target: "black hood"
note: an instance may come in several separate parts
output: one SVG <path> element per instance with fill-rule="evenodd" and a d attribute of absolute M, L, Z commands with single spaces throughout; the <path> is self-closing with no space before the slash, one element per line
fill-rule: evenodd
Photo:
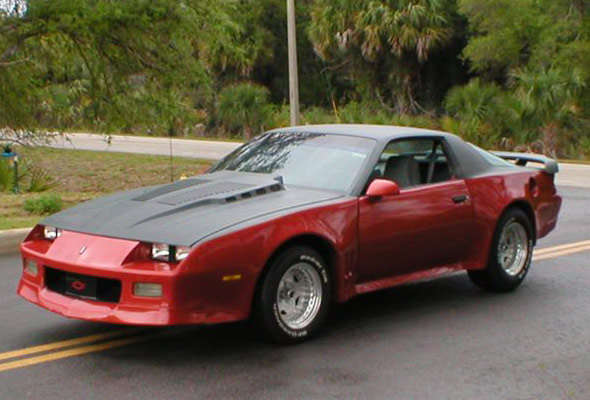
<path fill-rule="evenodd" d="M 92 200 L 53 215 L 44 220 L 42 224 L 78 232 L 117 238 L 176 245 L 191 245 L 207 237 L 232 226 L 253 219 L 266 216 L 270 218 L 289 209 L 301 208 L 343 197 L 342 193 L 296 187 L 285 187 L 281 182 L 270 175 L 225 171 L 193 177 L 170 184 L 132 190 L 111 195 Z"/>

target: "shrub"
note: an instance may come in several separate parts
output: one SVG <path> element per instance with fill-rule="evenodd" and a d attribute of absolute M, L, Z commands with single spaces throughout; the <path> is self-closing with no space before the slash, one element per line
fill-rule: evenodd
<path fill-rule="evenodd" d="M 0 192 L 5 191 L 12 190 L 13 186 L 14 178 L 14 173 L 13 169 L 9 164 L 9 162 L 0 157 Z"/>
<path fill-rule="evenodd" d="M 62 198 L 54 194 L 44 194 L 37 198 L 32 199 L 28 199 L 25 201 L 23 206 L 24 210 L 32 214 L 40 215 L 47 214 L 51 214 L 60 211 L 62 208 Z"/>
<path fill-rule="evenodd" d="M 392 113 L 386 110 L 380 105 L 369 102 L 360 102 L 352 101 L 339 108 L 338 112 L 340 121 L 343 123 L 358 124 L 374 124 L 381 125 L 388 124 L 391 119 Z"/>
<path fill-rule="evenodd" d="M 263 122 L 265 129 L 273 129 L 277 128 L 286 127 L 290 125 L 290 110 L 288 105 L 282 105 L 278 106 L 273 106 L 269 108 L 270 112 L 267 114 L 267 119 Z"/>
<path fill-rule="evenodd" d="M 43 192 L 48 190 L 56 186 L 56 182 L 43 168 L 39 167 L 31 166 L 27 166 L 25 173 L 28 179 L 28 184 L 26 188 L 26 192 Z"/>
<path fill-rule="evenodd" d="M 503 137 L 514 138 L 516 132 L 522 132 L 519 128 L 522 110 L 519 109 L 520 103 L 509 93 L 504 91 L 496 84 L 483 82 L 476 78 L 470 81 L 466 86 L 452 88 L 446 97 L 444 105 L 447 111 L 456 120 L 454 124 L 449 120 L 443 121 L 446 129 L 450 125 L 455 127 L 454 133 L 460 134 L 467 140 L 480 145 L 491 146 L 498 144 Z"/>
<path fill-rule="evenodd" d="M 305 109 L 302 113 L 301 122 L 303 124 L 332 124 L 338 122 L 337 118 L 332 110 L 320 107 L 314 106 Z"/>
<path fill-rule="evenodd" d="M 269 102 L 269 91 L 265 87 L 247 82 L 228 86 L 221 90 L 219 97 L 219 102 L 218 113 L 220 120 L 232 130 L 242 131 L 245 139 L 249 139 L 254 135 L 264 130 L 263 124 L 272 111 Z"/>

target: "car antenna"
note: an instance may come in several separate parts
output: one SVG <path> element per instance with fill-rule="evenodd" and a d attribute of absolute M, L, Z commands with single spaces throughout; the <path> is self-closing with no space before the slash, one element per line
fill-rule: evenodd
<path fill-rule="evenodd" d="M 169 136 L 169 144 L 170 164 L 170 174 L 171 182 L 174 182 L 174 176 L 173 159 L 172 140 L 172 135 L 173 131 L 172 124 L 171 124 L 168 130 Z"/>

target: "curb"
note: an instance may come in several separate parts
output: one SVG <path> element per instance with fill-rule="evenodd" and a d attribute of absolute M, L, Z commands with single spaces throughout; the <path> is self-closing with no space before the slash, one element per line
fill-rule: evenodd
<path fill-rule="evenodd" d="M 29 228 L 25 228 L 6 230 L 0 231 L 0 254 L 16 253 L 19 249 L 19 245 L 24 239 L 33 227 Z"/>

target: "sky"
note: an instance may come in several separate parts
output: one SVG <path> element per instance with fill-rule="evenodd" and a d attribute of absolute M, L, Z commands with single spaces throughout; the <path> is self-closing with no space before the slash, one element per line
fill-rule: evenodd
<path fill-rule="evenodd" d="M 26 0 L 0 0 L 0 12 L 5 13 L 10 13 L 14 12 L 16 6 L 18 5 L 19 13 L 23 14 L 22 13 L 26 8 Z"/>

